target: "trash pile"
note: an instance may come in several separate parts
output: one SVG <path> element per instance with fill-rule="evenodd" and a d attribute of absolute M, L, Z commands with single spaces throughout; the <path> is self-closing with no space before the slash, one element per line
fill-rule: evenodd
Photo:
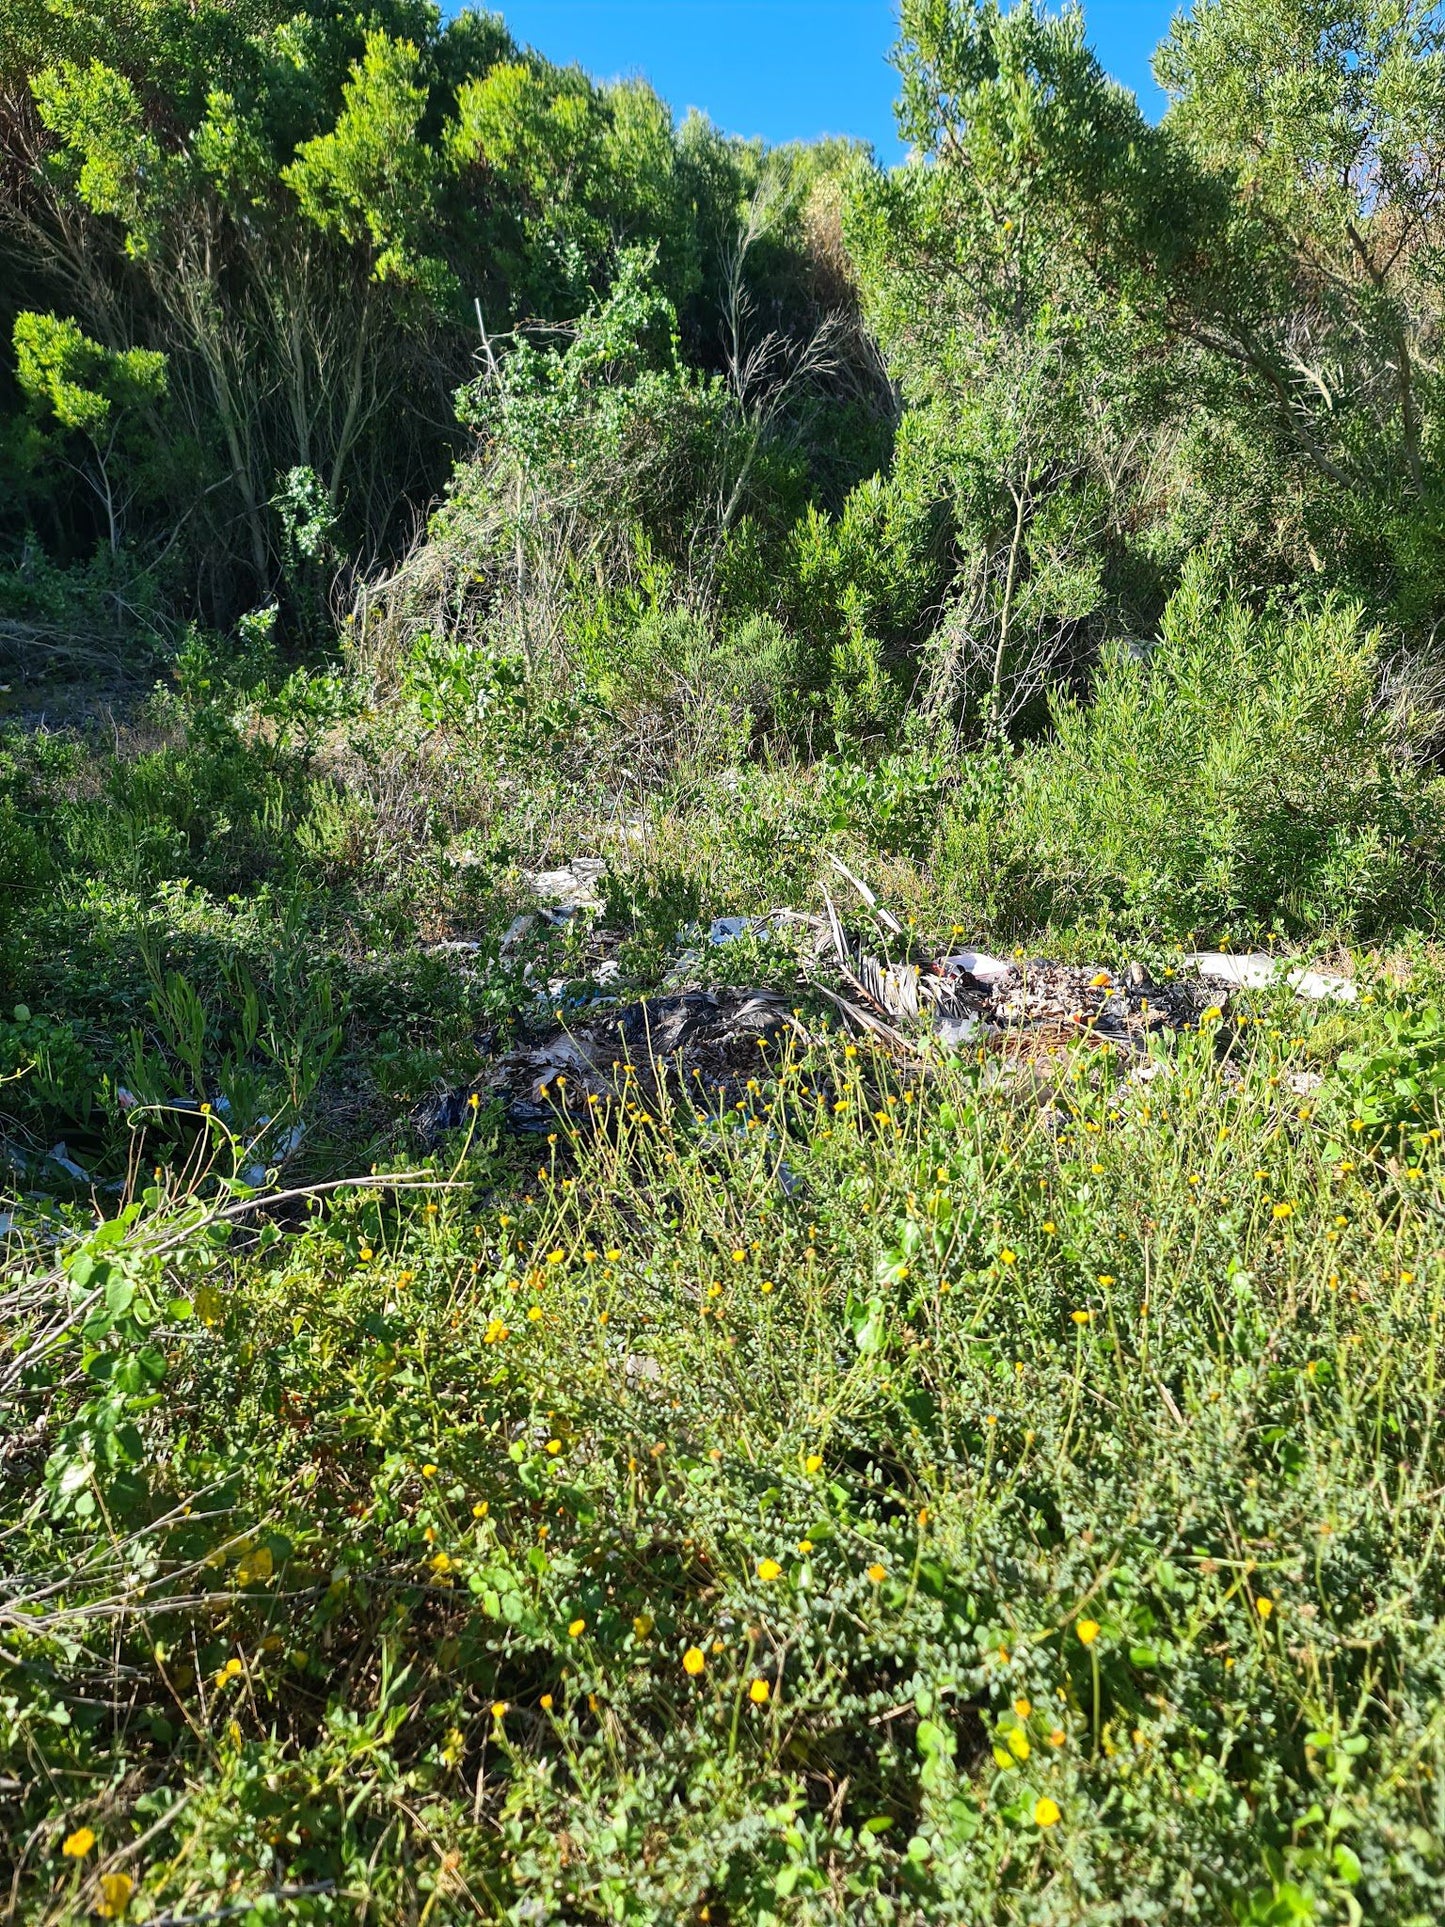
<path fill-rule="evenodd" d="M 800 1028 L 789 999 L 775 990 L 691 989 L 597 1010 L 587 1021 L 560 1027 L 499 1057 L 473 1087 L 427 1103 L 417 1114 L 417 1123 L 428 1138 L 463 1123 L 470 1112 L 472 1095 L 502 1100 L 507 1127 L 523 1135 L 555 1131 L 559 1115 L 581 1120 L 610 1103 L 655 1104 L 662 1084 L 690 1092 L 696 1106 L 714 1111 L 728 1108 L 758 1073 L 760 1043 L 774 1043 L 788 1027 Z"/>
<path fill-rule="evenodd" d="M 551 1132 L 560 1118 L 595 1118 L 617 1101 L 644 1112 L 664 1087 L 712 1113 L 732 1107 L 757 1072 L 760 1046 L 791 1031 L 805 1042 L 813 1037 L 799 1003 L 804 996 L 829 1003 L 848 1032 L 869 1035 L 892 1056 L 916 1066 L 962 1048 L 985 1053 L 997 1072 L 1057 1056 L 1080 1041 L 1136 1055 L 1145 1074 L 1152 1039 L 1200 1027 L 1201 1018 L 1225 1016 L 1233 991 L 1285 983 L 1298 997 L 1354 1000 L 1350 981 L 1303 970 L 1264 954 L 1198 953 L 1156 978 L 1139 962 L 1121 970 L 1022 957 L 1005 960 L 974 949 L 915 961 L 905 929 L 840 859 L 831 857 L 835 873 L 855 894 L 874 930 L 867 940 L 849 930 L 826 887 L 822 918 L 784 909 L 762 918 L 720 917 L 681 954 L 662 993 L 627 1003 L 608 993 L 617 979 L 616 963 L 599 965 L 595 997 L 569 1021 L 542 1023 L 516 1047 L 493 1060 L 472 1086 L 428 1101 L 415 1116 L 429 1138 L 465 1122 L 474 1098 L 501 1103 L 508 1128 L 525 1135 Z M 786 930 L 792 936 L 797 988 L 703 988 L 684 979 L 698 970 L 704 949 Z M 577 858 L 567 868 L 532 879 L 539 894 L 576 915 L 594 907 L 599 864 Z M 520 918 L 506 936 L 509 946 L 522 934 Z M 536 913 L 549 922 L 557 909 Z"/>

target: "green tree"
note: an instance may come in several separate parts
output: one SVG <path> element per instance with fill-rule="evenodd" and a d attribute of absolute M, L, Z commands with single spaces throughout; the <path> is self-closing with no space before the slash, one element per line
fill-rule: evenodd
<path fill-rule="evenodd" d="M 416 44 L 371 31 L 343 89 L 342 107 L 332 130 L 298 146 L 295 159 L 281 171 L 281 180 L 295 195 L 301 214 L 319 229 L 371 254 L 373 278 L 421 288 L 435 301 L 443 301 L 455 290 L 455 280 L 443 261 L 425 251 L 440 189 L 442 160 L 419 136 L 429 97 Z"/>
<path fill-rule="evenodd" d="M 674 303 L 683 300 L 697 285 L 696 251 L 685 209 L 671 115 L 651 89 L 637 81 L 600 89 L 578 68 L 559 69 L 533 59 L 502 63 L 461 87 L 449 145 L 457 165 L 472 172 L 491 202 L 511 300 L 524 311 L 554 317 L 576 314 L 612 275 L 620 248 L 650 241 L 656 244 L 664 282 Z"/>
<path fill-rule="evenodd" d="M 1165 244 L 1159 187 L 1161 141 L 1088 50 L 1078 9 L 1051 18 L 1038 7 L 908 0 L 902 15 L 900 128 L 913 147 L 909 164 L 890 175 L 859 173 L 846 221 L 868 312 L 909 408 L 898 442 L 898 475 L 909 494 L 936 498 L 952 518 L 957 563 L 950 603 L 931 650 L 930 705 L 999 733 L 1024 716 L 1095 640 L 1111 552 L 1120 549 L 1131 510 L 1129 473 L 1119 474 L 1116 457 L 1154 413 L 1162 344 L 1140 309 L 1147 262 Z M 1103 242 L 1128 271 L 1106 286 L 1096 263 Z"/>
<path fill-rule="evenodd" d="M 155 463 L 148 453 L 156 438 L 159 405 L 167 393 L 167 358 L 159 352 L 137 348 L 116 352 L 88 338 L 73 320 L 29 311 L 20 313 L 14 327 L 17 381 L 40 431 L 39 463 L 53 456 L 81 475 L 100 505 L 108 547 L 114 557 L 120 552 L 129 510 L 138 495 L 155 486 Z"/>
<path fill-rule="evenodd" d="M 1445 13 L 1415 0 L 1210 0 L 1179 19 L 1155 61 L 1171 99 L 1165 128 L 1228 193 L 1228 215 L 1168 296 L 1179 326 L 1210 353 L 1236 366 L 1300 457 L 1331 490 L 1331 506 L 1374 590 L 1383 581 L 1406 620 L 1434 621 L 1445 601 L 1438 556 L 1445 520 L 1440 469 L 1442 267 L 1445 245 Z"/>
<path fill-rule="evenodd" d="M 1220 331 L 1219 349 L 1246 357 L 1280 393 L 1312 457 L 1342 481 L 1399 471 L 1417 496 L 1427 489 L 1427 422 L 1436 402 L 1445 217 L 1445 13 L 1418 0 L 1324 0 L 1208 0 L 1177 23 L 1157 55 L 1156 68 L 1171 97 L 1169 126 L 1201 162 L 1226 174 L 1236 199 L 1235 231 L 1247 248 L 1257 286 L 1274 298 L 1274 325 L 1265 339 Z"/>

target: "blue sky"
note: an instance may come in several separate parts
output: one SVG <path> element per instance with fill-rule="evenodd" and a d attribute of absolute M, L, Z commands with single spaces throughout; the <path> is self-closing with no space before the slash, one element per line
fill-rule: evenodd
<path fill-rule="evenodd" d="M 703 109 L 725 131 L 775 141 L 845 133 L 869 139 L 886 163 L 901 157 L 892 116 L 895 77 L 886 60 L 896 32 L 893 0 L 511 0 L 491 0 L 516 37 L 558 62 L 579 62 L 599 79 L 642 73 L 679 114 L 691 105 Z M 1163 108 L 1149 71 L 1149 54 L 1167 29 L 1174 6 L 1164 0 L 1085 0 L 1090 38 L 1108 70 L 1136 91 L 1151 117 Z"/>

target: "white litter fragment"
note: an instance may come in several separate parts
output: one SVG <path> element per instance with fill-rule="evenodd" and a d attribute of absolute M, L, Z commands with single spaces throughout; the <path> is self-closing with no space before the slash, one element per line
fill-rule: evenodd
<path fill-rule="evenodd" d="M 1127 1074 L 1131 1083 L 1142 1084 L 1152 1083 L 1155 1079 L 1173 1074 L 1172 1067 L 1168 1062 L 1157 1057 L 1150 1057 L 1139 1060 Z"/>
<path fill-rule="evenodd" d="M 756 929 L 765 928 L 767 920 L 742 916 L 726 916 L 713 919 L 708 932 L 706 941 L 711 946 L 717 947 L 732 942 Z"/>
<path fill-rule="evenodd" d="M 297 1122 L 280 1134 L 270 1149 L 269 1169 L 279 1169 L 298 1149 L 305 1135 L 305 1126 Z M 240 1173 L 242 1181 L 254 1189 L 264 1186 L 268 1175 L 268 1166 L 256 1160 L 244 1167 Z M 255 1150 L 262 1147 L 265 1130 L 271 1121 L 264 1118 L 261 1122 L 262 1135 L 255 1138 L 249 1148 Z"/>
<path fill-rule="evenodd" d="M 937 1033 L 945 1043 L 955 1048 L 972 1043 L 987 1031 L 987 1027 L 981 1019 L 972 1015 L 953 1017 L 939 1013 L 936 1022 Z"/>
<path fill-rule="evenodd" d="M 1306 970 L 1290 972 L 1287 980 L 1298 995 L 1313 1000 L 1326 999 L 1345 1002 L 1355 1002 L 1358 996 L 1357 986 L 1348 979 Z"/>
<path fill-rule="evenodd" d="M 1358 994 L 1357 986 L 1345 978 L 1287 966 L 1284 960 L 1262 953 L 1235 955 L 1224 953 L 1196 953 L 1184 958 L 1185 963 L 1194 966 L 1202 975 L 1243 988 L 1261 989 L 1283 980 L 1298 996 L 1311 1000 L 1356 1001 Z"/>
<path fill-rule="evenodd" d="M 14 1221 L 14 1213 L 0 1213 L 0 1237 L 7 1236 L 13 1227 Z"/>
<path fill-rule="evenodd" d="M 605 859 L 576 857 L 566 867 L 555 870 L 525 873 L 525 880 L 537 895 L 550 900 L 562 907 L 575 910 L 602 908 L 597 886 L 606 869 Z"/>
<path fill-rule="evenodd" d="M 961 971 L 984 983 L 991 984 L 1004 980 L 1013 973 L 1016 966 L 982 952 L 969 950 L 941 959 L 941 968 L 945 970 Z"/>

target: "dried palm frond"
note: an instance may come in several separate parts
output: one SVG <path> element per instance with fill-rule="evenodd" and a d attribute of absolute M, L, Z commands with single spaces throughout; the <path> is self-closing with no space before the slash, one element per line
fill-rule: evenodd
<path fill-rule="evenodd" d="M 931 1012 L 955 1013 L 959 1007 L 954 987 L 933 963 L 879 961 L 846 932 L 829 891 L 822 889 L 834 959 L 842 977 L 865 1003 L 894 1020 L 915 1020 Z M 903 925 L 877 899 L 872 890 L 835 855 L 829 854 L 833 868 L 851 884 L 885 934 L 906 940 Z"/>

